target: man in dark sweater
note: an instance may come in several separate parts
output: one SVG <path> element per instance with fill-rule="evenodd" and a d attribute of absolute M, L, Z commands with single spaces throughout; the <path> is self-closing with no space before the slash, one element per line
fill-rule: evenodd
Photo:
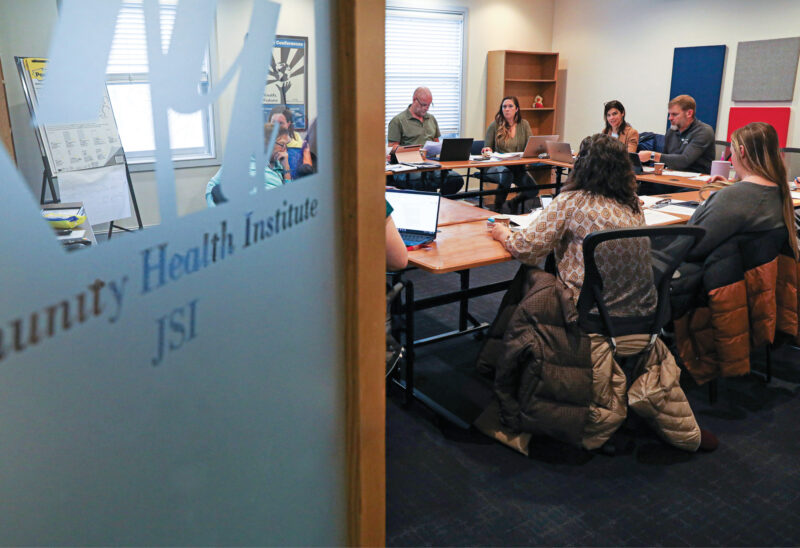
<path fill-rule="evenodd" d="M 652 161 L 665 163 L 669 169 L 702 173 L 710 173 L 711 163 L 715 157 L 715 136 L 714 131 L 710 126 L 695 118 L 696 102 L 690 95 L 679 95 L 669 102 L 668 113 L 671 126 L 665 137 L 664 152 L 640 151 L 639 155 L 642 162 Z"/>

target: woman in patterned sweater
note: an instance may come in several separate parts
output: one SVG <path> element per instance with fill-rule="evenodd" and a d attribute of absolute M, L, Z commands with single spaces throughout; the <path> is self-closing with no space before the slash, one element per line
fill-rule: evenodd
<path fill-rule="evenodd" d="M 562 192 L 542 211 L 537 220 L 523 230 L 512 233 L 507 226 L 496 223 L 492 231 L 492 237 L 504 244 L 511 254 L 522 262 L 531 265 L 536 265 L 552 251 L 555 255 L 559 278 L 573 293 L 576 302 L 584 279 L 583 240 L 589 233 L 606 229 L 644 226 L 645 220 L 636 193 L 636 181 L 624 144 L 608 135 L 596 134 L 583 140 L 570 177 Z M 631 280 L 647 274 L 648 269 L 632 263 L 630 276 L 619 277 L 619 292 L 614 292 L 618 302 L 609 304 L 650 308 L 655 298 L 651 285 L 641 284 L 639 290 L 632 287 Z M 643 290 L 652 294 L 641 294 Z"/>

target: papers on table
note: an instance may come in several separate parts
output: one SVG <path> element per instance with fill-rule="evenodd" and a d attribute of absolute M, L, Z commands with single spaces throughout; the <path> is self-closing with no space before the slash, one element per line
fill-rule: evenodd
<path fill-rule="evenodd" d="M 684 206 L 671 204 L 660 208 L 659 207 L 658 211 L 683 215 L 691 217 L 695 213 L 695 208 Z"/>
<path fill-rule="evenodd" d="M 643 196 L 639 196 L 639 200 L 643 202 L 643 207 L 648 208 L 665 199 L 661 196 L 645 195 Z"/>
<path fill-rule="evenodd" d="M 385 169 L 387 171 L 395 172 L 413 171 L 417 168 L 414 166 L 402 164 L 386 164 Z"/>
<path fill-rule="evenodd" d="M 800 191 L 791 191 L 790 193 L 792 198 L 800 200 Z"/>
<path fill-rule="evenodd" d="M 698 175 L 694 177 L 691 177 L 691 180 L 695 180 L 704 182 L 708 182 L 711 178 L 711 176 L 709 175 Z"/>
<path fill-rule="evenodd" d="M 700 177 L 711 177 L 709 176 L 702 176 L 700 173 L 671 170 L 664 169 L 663 175 L 672 176 L 691 178 Z M 643 173 L 654 173 L 654 167 L 650 166 L 643 166 Z M 704 179 L 694 179 L 697 180 L 706 180 L 707 182 L 708 178 Z"/>
<path fill-rule="evenodd" d="M 523 152 L 518 152 L 502 153 L 492 152 L 492 158 L 496 158 L 501 160 L 522 157 Z"/>
<path fill-rule="evenodd" d="M 663 210 L 659 210 L 645 209 L 644 212 L 646 224 L 652 226 L 677 222 L 678 217 L 663 212 Z"/>
<path fill-rule="evenodd" d="M 501 160 L 501 158 L 498 158 L 493 156 L 489 158 L 486 158 L 481 155 L 470 155 L 470 160 L 472 161 L 493 162 L 497 162 Z"/>

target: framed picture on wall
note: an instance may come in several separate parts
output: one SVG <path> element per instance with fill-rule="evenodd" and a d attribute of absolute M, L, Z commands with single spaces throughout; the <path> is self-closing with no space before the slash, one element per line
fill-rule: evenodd
<path fill-rule="evenodd" d="M 292 111 L 294 127 L 303 130 L 307 128 L 308 85 L 307 72 L 307 63 L 308 37 L 284 36 L 275 36 L 274 44 L 269 72 L 265 87 L 263 102 L 264 121 L 268 123 L 271 110 L 277 105 L 284 105 Z"/>

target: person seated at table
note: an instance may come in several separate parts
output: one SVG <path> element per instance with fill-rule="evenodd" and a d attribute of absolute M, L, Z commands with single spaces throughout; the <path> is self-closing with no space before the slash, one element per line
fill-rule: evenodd
<path fill-rule="evenodd" d="M 300 135 L 296 130 L 293 121 L 293 115 L 291 109 L 282 105 L 280 105 L 273 108 L 270 115 L 270 123 L 280 125 L 280 127 L 287 130 L 290 138 L 290 140 L 287 144 L 287 148 L 301 148 L 303 141 Z"/>
<path fill-rule="evenodd" d="M 645 219 L 636 194 L 636 182 L 624 144 L 608 135 L 596 134 L 583 140 L 571 174 L 562 192 L 545 208 L 533 224 L 516 233 L 496 222 L 491 237 L 502 243 L 512 255 L 526 265 L 537 265 L 552 251 L 559 271 L 556 277 L 537 268 L 521 269 L 508 291 L 479 358 L 479 366 L 485 371 L 494 369 L 494 392 L 499 405 L 499 420 L 506 439 L 523 434 L 546 434 L 586 449 L 600 448 L 622 424 L 626 415 L 626 383 L 624 374 L 603 345 L 611 345 L 604 336 L 595 337 L 582 331 L 577 323 L 577 302 L 584 279 L 583 237 L 598 230 L 644 226 Z M 662 396 L 656 404 L 658 419 L 649 420 L 666 441 L 686 451 L 716 448 L 714 435 L 700 429 L 678 382 L 679 370 L 666 346 L 657 339 L 646 355 L 646 374 L 636 378 L 633 385 L 657 391 Z M 657 297 L 653 282 L 649 240 L 631 239 L 608 243 L 602 254 L 619 261 L 617 276 L 604 279 L 605 303 L 616 313 L 627 316 L 652 314 Z M 681 417 L 674 429 L 664 426 L 673 422 L 668 416 Z"/>
<path fill-rule="evenodd" d="M 528 121 L 521 118 L 518 98 L 514 96 L 507 96 L 502 99 L 498 112 L 486 131 L 483 153 L 497 152 L 501 153 L 520 152 L 524 151 L 532 132 Z M 525 166 L 501 166 L 487 169 L 484 180 L 497 184 L 503 190 L 495 197 L 495 210 L 499 211 L 507 197 L 509 189 L 514 182 L 519 186 L 531 187 L 536 184 L 526 171 Z"/>
<path fill-rule="evenodd" d="M 272 156 L 265 166 L 264 171 L 264 185 L 265 189 L 275 188 L 283 185 L 286 180 L 284 176 L 288 171 L 288 162 L 284 145 L 289 141 L 288 131 L 279 127 Z M 213 207 L 227 201 L 221 191 L 221 178 L 223 167 L 221 166 L 207 184 L 205 196 L 207 205 Z M 270 123 L 264 125 L 264 138 L 266 146 L 273 132 L 274 126 Z M 249 169 L 251 177 L 255 177 L 255 158 L 251 156 Z"/>
<path fill-rule="evenodd" d="M 690 252 L 673 280 L 671 298 L 677 347 L 688 369 L 699 383 L 721 375 L 737 375 L 749 372 L 750 341 L 771 342 L 776 330 L 785 331 L 784 317 L 795 317 L 790 335 L 797 336 L 798 303 L 796 299 L 798 247 L 794 208 L 776 131 L 770 124 L 755 122 L 738 129 L 731 136 L 731 161 L 741 179 L 731 184 L 724 177 L 714 176 L 707 186 L 722 187 L 697 208 L 687 224 L 706 228 L 706 234 Z M 716 342 L 726 340 L 725 349 L 716 348 Z M 704 327 L 695 320 L 707 319 Z M 692 334 L 687 330 L 691 320 Z"/>
<path fill-rule="evenodd" d="M 406 267 L 408 262 L 408 255 L 407 248 L 391 216 L 393 209 L 387 199 L 386 204 L 386 218 L 385 227 L 386 249 L 386 267 L 387 271 L 393 271 L 400 270 Z"/>
<path fill-rule="evenodd" d="M 387 135 L 387 145 L 394 151 L 398 146 L 423 145 L 428 141 L 438 141 L 441 134 L 438 123 L 433 115 L 428 113 L 429 109 L 433 102 L 432 93 L 427 87 L 417 87 L 413 93 L 412 102 L 406 109 L 393 117 L 388 126 Z M 457 193 L 463 185 L 462 176 L 451 170 L 441 170 L 418 173 L 399 173 L 392 176 L 391 184 L 399 188 L 405 188 L 414 190 L 433 191 L 440 187 L 442 195 L 451 195 Z"/>
<path fill-rule="evenodd" d="M 606 102 L 604 108 L 605 127 L 602 133 L 618 140 L 624 145 L 629 153 L 636 153 L 639 139 L 639 132 L 627 123 L 625 119 L 625 109 L 621 102 L 617 100 Z"/>
<path fill-rule="evenodd" d="M 695 117 L 696 109 L 696 102 L 690 95 L 678 95 L 668 103 L 668 115 L 670 127 L 665 136 L 663 152 L 648 151 L 644 150 L 639 152 L 641 162 L 653 161 L 663 163 L 670 169 L 701 173 L 710 173 L 711 163 L 715 157 L 715 137 L 714 130 L 708 125 Z"/>

